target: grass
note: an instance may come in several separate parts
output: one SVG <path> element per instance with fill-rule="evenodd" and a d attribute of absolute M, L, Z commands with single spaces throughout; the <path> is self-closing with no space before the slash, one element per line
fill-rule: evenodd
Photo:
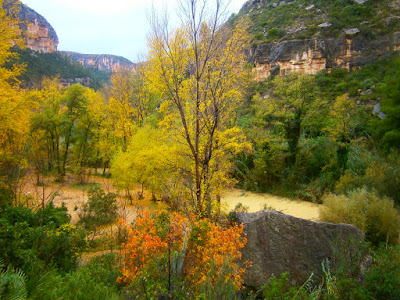
<path fill-rule="evenodd" d="M 76 183 L 71 186 L 73 188 L 87 191 L 88 190 L 92 188 L 101 187 L 101 185 L 99 183 L 95 182 L 88 182 L 86 183 Z"/>

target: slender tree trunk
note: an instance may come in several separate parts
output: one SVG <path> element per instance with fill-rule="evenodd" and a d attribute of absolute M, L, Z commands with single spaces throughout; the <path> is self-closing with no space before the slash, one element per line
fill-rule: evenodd
<path fill-rule="evenodd" d="M 68 156 L 69 148 L 70 144 L 70 140 L 71 136 L 72 126 L 70 126 L 70 127 L 67 134 L 65 145 L 65 150 L 63 158 L 62 171 L 62 175 L 65 175 L 66 173 L 66 163 Z"/>

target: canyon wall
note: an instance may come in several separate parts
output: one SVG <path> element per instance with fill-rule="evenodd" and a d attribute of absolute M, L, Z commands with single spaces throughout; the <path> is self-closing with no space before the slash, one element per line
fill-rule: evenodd
<path fill-rule="evenodd" d="M 127 69 L 132 70 L 136 67 L 131 61 L 123 57 L 111 55 L 82 54 L 80 53 L 63 51 L 62 54 L 71 58 L 76 61 L 78 61 L 82 66 L 91 68 L 103 71 L 112 72 L 116 72 L 122 69 Z"/>
<path fill-rule="evenodd" d="M 368 40 L 355 38 L 319 39 L 297 40 L 291 40 L 275 43 L 267 43 L 258 45 L 251 50 L 249 54 L 250 60 L 254 65 L 255 78 L 259 81 L 266 79 L 269 75 L 282 75 L 297 72 L 311 74 L 315 74 L 323 69 L 342 68 L 349 70 L 354 70 L 366 64 L 371 63 L 396 51 L 400 51 L 400 31 L 390 35 L 372 40 Z"/>
<path fill-rule="evenodd" d="M 25 46 L 30 49 L 36 51 L 43 53 L 48 53 L 57 51 L 59 41 L 56 33 L 53 27 L 49 24 L 45 18 L 32 9 L 27 6 L 23 4 L 16 4 L 19 8 L 18 18 L 21 22 L 20 25 L 25 32 Z"/>

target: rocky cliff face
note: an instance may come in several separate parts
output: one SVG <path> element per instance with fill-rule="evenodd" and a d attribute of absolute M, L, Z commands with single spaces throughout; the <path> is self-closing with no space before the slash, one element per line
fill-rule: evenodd
<path fill-rule="evenodd" d="M 52 52 L 57 51 L 57 47 L 59 42 L 57 35 L 53 27 L 49 24 L 45 18 L 32 9 L 25 5 L 21 3 L 16 4 L 19 9 L 18 17 L 21 22 L 20 25 L 26 33 L 25 39 L 25 43 L 26 47 L 32 50 L 37 51 L 43 53 L 48 53 Z M 13 0 L 9 0 L 11 1 L 5 2 L 5 7 L 9 6 L 10 4 L 16 2 Z"/>
<path fill-rule="evenodd" d="M 123 57 L 111 55 L 98 55 L 84 54 L 72 52 L 60 52 L 64 55 L 69 57 L 78 62 L 85 67 L 89 67 L 93 69 L 102 70 L 100 71 L 116 72 L 123 68 L 131 70 L 135 69 L 135 65 L 129 60 Z"/>
<path fill-rule="evenodd" d="M 259 81 L 267 78 L 270 74 L 281 75 L 296 72 L 315 74 L 323 69 L 340 68 L 352 70 L 375 61 L 395 51 L 400 50 L 400 6 L 398 0 L 373 1 L 357 0 L 333 0 L 329 1 L 311 0 L 248 0 L 243 6 L 237 17 L 247 17 L 250 21 L 250 30 L 253 46 L 249 54 L 250 60 L 254 65 L 255 76 Z"/>
<path fill-rule="evenodd" d="M 254 64 L 254 71 L 256 79 L 260 81 L 265 79 L 271 75 L 283 75 L 295 72 L 314 74 L 324 69 L 330 69 L 339 67 L 349 70 L 353 70 L 366 64 L 370 63 L 391 53 L 400 50 L 400 31 L 371 41 L 360 38 L 317 39 L 297 40 L 290 40 L 277 43 L 264 43 L 253 48 L 250 53 L 251 60 Z"/>

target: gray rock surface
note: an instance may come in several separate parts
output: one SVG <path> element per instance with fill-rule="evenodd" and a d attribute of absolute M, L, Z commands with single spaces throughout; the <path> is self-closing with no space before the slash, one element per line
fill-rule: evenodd
<path fill-rule="evenodd" d="M 349 29 L 346 29 L 345 32 L 347 35 L 354 35 L 360 32 L 361 31 L 357 28 L 353 28 Z"/>
<path fill-rule="evenodd" d="M 345 245 L 346 255 L 353 256 L 357 251 L 357 244 L 364 241 L 364 235 L 362 231 L 352 225 L 342 224 L 318 223 L 290 216 L 274 211 L 267 210 L 256 213 L 236 213 L 239 222 L 244 223 L 248 241 L 242 252 L 242 262 L 250 261 L 252 265 L 247 270 L 245 274 L 245 285 L 259 289 L 273 273 L 277 276 L 285 272 L 289 272 L 291 284 L 303 284 L 313 272 L 318 280 L 323 274 L 321 264 L 326 259 L 332 259 L 336 250 L 341 246 Z"/>
<path fill-rule="evenodd" d="M 384 114 L 381 110 L 381 104 L 379 103 L 375 105 L 374 105 L 372 113 L 377 116 L 381 119 L 385 119 L 386 117 L 385 112 Z"/>
<path fill-rule="evenodd" d="M 331 24 L 333 23 L 325 22 L 318 25 L 319 28 L 325 28 L 330 27 L 333 25 Z"/>

